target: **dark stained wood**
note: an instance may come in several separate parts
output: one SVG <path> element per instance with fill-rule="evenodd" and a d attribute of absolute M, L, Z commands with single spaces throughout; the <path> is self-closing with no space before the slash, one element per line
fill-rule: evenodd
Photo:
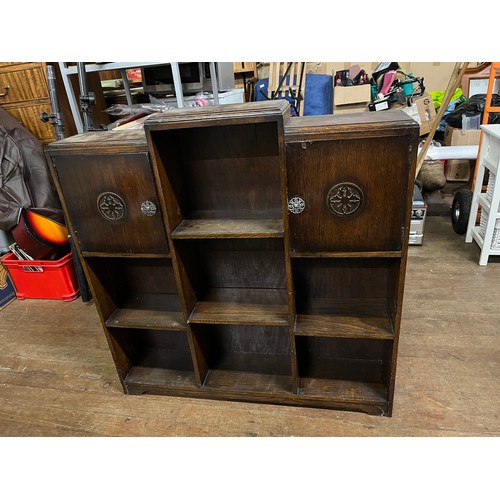
<path fill-rule="evenodd" d="M 242 120 L 247 123 L 260 123 L 271 120 L 276 121 L 276 116 L 281 118 L 284 125 L 290 118 L 290 111 L 287 102 L 277 100 L 270 102 L 265 101 L 240 104 L 231 104 L 215 106 L 194 108 L 185 108 L 172 110 L 165 114 L 158 113 L 149 117 L 146 132 L 158 130 L 164 131 L 169 128 L 187 128 L 192 127 L 194 122 L 196 127 L 210 127 L 214 125 L 237 123 L 242 123 Z"/>
<path fill-rule="evenodd" d="M 314 364 L 314 371 L 307 373 L 300 378 L 300 384 L 299 393 L 301 394 L 343 401 L 362 402 L 371 402 L 385 407 L 387 398 L 386 389 L 382 374 L 381 363 L 376 361 L 340 360 L 334 362 L 326 360 L 316 360 Z"/>
<path fill-rule="evenodd" d="M 140 130 L 118 130 L 108 134 L 103 134 L 102 131 L 79 134 L 68 137 L 61 141 L 54 142 L 45 149 L 51 158 L 58 155 L 74 154 L 78 153 L 83 155 L 110 154 L 137 153 L 148 153 L 148 148 L 144 131 Z"/>
<path fill-rule="evenodd" d="M 187 384 L 193 387 L 194 375 L 192 360 L 185 332 L 152 330 L 144 329 L 133 329 L 124 329 L 110 330 L 110 338 L 115 349 L 122 352 L 128 361 L 128 371 L 123 375 L 125 388 L 127 384 L 127 379 L 129 375 L 136 384 L 139 379 L 144 384 L 157 382 L 160 375 L 165 384 L 174 386 Z"/>
<path fill-rule="evenodd" d="M 291 251 L 396 251 L 402 249 L 402 235 L 405 227 L 408 174 L 408 139 L 400 133 L 393 137 L 378 138 L 375 133 L 370 138 L 304 142 L 287 144 L 288 189 L 290 198 L 299 197 L 305 201 L 305 210 L 299 214 L 290 214 Z M 331 212 L 327 201 L 332 189 L 345 183 L 354 184 L 363 193 L 360 208 L 350 215 L 340 216 Z M 395 165 L 399 166 L 401 172 L 396 172 Z"/>
<path fill-rule="evenodd" d="M 292 143 L 297 141 L 343 139 L 361 138 L 377 136 L 383 137 L 401 134 L 401 127 L 418 134 L 418 127 L 413 119 L 400 110 L 388 110 L 388 112 L 380 113 L 367 112 L 338 115 L 326 115 L 295 117 L 287 122 L 285 129 L 285 143 Z"/>
<path fill-rule="evenodd" d="M 82 252 L 103 251 L 114 252 L 125 251 L 129 253 L 164 253 L 168 252 L 158 199 L 146 153 L 104 155 L 99 153 L 93 156 L 79 154 L 73 151 L 68 155 L 57 156 L 52 159 L 59 181 L 64 187 L 64 193 L 67 203 L 68 215 L 73 222 L 73 227 Z M 116 210 L 103 213 L 100 207 L 100 197 L 107 193 L 120 203 Z M 146 215 L 141 209 L 142 204 L 147 201 L 154 203 L 157 207 L 157 212 L 151 216 Z M 84 143 L 86 148 L 96 148 L 95 143 Z"/>
<path fill-rule="evenodd" d="M 324 313 L 317 312 L 313 313 L 297 314 L 295 332 L 300 335 L 343 337 L 393 339 L 393 330 L 389 315 L 384 301 L 365 301 L 356 301 L 356 305 L 350 304 L 346 308 L 344 303 L 339 307 L 338 302 L 328 304 Z"/>
<path fill-rule="evenodd" d="M 384 416 L 392 413 L 393 396 L 408 241 L 409 220 L 418 126 L 403 113 L 338 117 L 290 118 L 287 102 L 267 102 L 249 106 L 231 105 L 199 110 L 189 109 L 154 116 L 145 122 L 145 136 L 86 137 L 54 144 L 49 154 L 94 293 L 99 312 L 123 388 L 129 394 L 156 394 L 343 409 Z M 136 214 L 115 234 L 101 230 L 99 237 L 82 236 L 81 225 L 91 207 L 93 185 L 111 192 L 121 187 L 128 204 L 135 206 L 143 194 L 156 193 L 158 234 L 148 229 Z M 364 194 L 359 212 L 345 217 L 334 216 L 327 207 L 327 195 L 333 185 L 343 182 L 356 183 Z M 304 197 L 307 208 L 300 214 L 288 213 L 288 199 L 294 196 Z M 87 192 L 76 201 L 74 169 Z M 96 181 L 84 183 L 83 171 L 91 172 Z"/>
<path fill-rule="evenodd" d="M 266 219 L 262 220 L 256 219 L 242 220 L 226 219 L 198 219 L 196 220 L 184 220 L 172 233 L 172 239 L 196 239 L 219 238 L 276 238 L 283 237 L 283 224 L 281 219 Z"/>
<path fill-rule="evenodd" d="M 137 295 L 130 297 L 115 310 L 106 321 L 107 327 L 120 328 L 130 328 L 171 329 L 176 330 L 183 329 L 185 325 L 181 309 L 180 301 L 177 294 L 147 294 Z"/>
<path fill-rule="evenodd" d="M 217 289 L 210 289 L 204 294 L 196 305 L 188 320 L 191 323 L 220 324 L 255 324 L 284 326 L 288 325 L 287 291 L 278 289 L 238 288 L 219 288 Z"/>
<path fill-rule="evenodd" d="M 285 396 L 290 393 L 290 361 L 289 356 L 283 355 L 268 356 L 251 354 L 236 354 L 232 353 L 219 360 L 216 366 L 210 369 L 204 384 L 204 388 L 228 391 L 260 393 L 265 392 L 273 395 L 281 393 Z"/>
<path fill-rule="evenodd" d="M 310 258 L 314 259 L 321 258 L 335 258 L 340 259 L 349 258 L 353 259 L 366 258 L 401 258 L 403 255 L 402 251 L 392 251 L 370 252 L 355 252 L 357 251 L 349 252 L 334 251 L 330 252 L 303 252 L 291 251 L 290 256 L 292 258 Z"/>
<path fill-rule="evenodd" d="M 281 196 L 279 162 L 277 147 L 277 128 L 275 122 L 260 124 L 227 125 L 210 128 L 201 127 L 176 130 L 156 131 L 152 136 L 155 146 L 153 158 L 158 158 L 158 175 L 167 194 L 167 213 L 171 214 L 170 225 L 172 229 L 183 219 L 217 218 L 222 219 L 262 219 L 275 217 L 281 213 Z"/>
<path fill-rule="evenodd" d="M 117 309 L 126 309 L 132 303 L 139 303 L 143 302 L 144 306 L 157 309 L 159 316 L 158 320 L 161 321 L 167 311 L 171 311 L 172 304 L 171 295 L 177 295 L 177 291 L 170 259 L 93 258 L 86 259 L 86 266 L 89 271 L 92 282 L 100 286 L 95 291 L 96 300 L 108 302 L 110 306 L 102 309 L 106 322 Z M 145 299 L 149 296 L 150 300 Z"/>
<path fill-rule="evenodd" d="M 274 238 L 266 239 L 236 239 L 177 240 L 174 245 L 177 254 L 183 261 L 193 288 L 197 290 L 197 295 L 203 294 L 204 290 L 211 288 L 239 288 L 286 289 L 284 253 L 282 240 Z"/>

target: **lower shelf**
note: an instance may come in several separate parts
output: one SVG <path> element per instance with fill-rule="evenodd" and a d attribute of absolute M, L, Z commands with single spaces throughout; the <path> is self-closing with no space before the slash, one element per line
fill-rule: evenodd
<path fill-rule="evenodd" d="M 357 380 L 352 369 L 346 366 L 338 367 L 337 379 L 328 378 L 332 375 L 330 367 L 324 367 L 325 373 L 320 371 L 299 378 L 299 394 L 291 393 L 291 377 L 286 373 L 289 369 L 289 359 L 285 357 L 269 357 L 269 369 L 265 372 L 253 370 L 252 365 L 257 361 L 247 355 L 236 358 L 232 355 L 229 365 L 222 362 L 217 366 L 209 370 L 203 387 L 197 386 L 192 372 L 182 370 L 164 369 L 140 366 L 134 367 L 124 381 L 125 386 L 130 394 L 162 394 L 175 396 L 284 405 L 312 407 L 356 411 L 374 415 L 388 415 L 387 392 L 381 378 L 380 363 L 359 363 L 357 367 L 365 376 L 369 375 L 368 380 Z M 258 360 L 260 368 L 262 371 L 262 360 Z"/>
<path fill-rule="evenodd" d="M 357 402 L 368 402 L 384 405 L 387 401 L 387 392 L 384 381 L 381 361 L 359 360 L 323 360 L 316 360 L 315 365 L 309 368 L 309 372 L 302 375 L 299 379 L 299 394 L 312 397 L 328 398 L 333 400 Z"/>
<path fill-rule="evenodd" d="M 204 389 L 217 389 L 227 391 L 247 392 L 252 393 L 285 394 L 290 393 L 291 385 L 290 371 L 291 367 L 290 357 L 285 355 L 237 354 L 233 353 L 221 358 L 216 365 L 209 370 L 204 383 Z"/>
<path fill-rule="evenodd" d="M 201 356 L 205 360 L 206 371 L 202 372 L 202 384 L 194 369 L 187 341 L 187 332 L 123 329 L 112 329 L 112 338 L 116 345 L 115 351 L 122 362 L 124 376 L 123 384 L 128 394 L 157 394 L 223 400 L 313 407 L 355 411 L 378 415 L 387 415 L 390 407 L 386 382 L 392 340 L 378 339 L 355 339 L 296 336 L 295 343 L 297 358 L 297 371 L 293 371 L 293 358 L 288 328 L 262 325 L 191 325 L 191 331 Z"/>
<path fill-rule="evenodd" d="M 188 387 L 192 388 L 198 386 L 186 332 L 182 331 L 126 328 L 117 328 L 109 330 L 109 336 L 115 355 L 115 361 L 117 368 L 123 379 L 124 387 L 135 385 L 143 387 L 155 386 L 177 388 Z"/>
<path fill-rule="evenodd" d="M 160 350 L 148 351 L 140 361 L 140 365 L 133 366 L 129 373 L 124 380 L 124 385 L 139 385 L 144 387 L 151 386 L 162 386 L 176 388 L 190 387 L 192 388 L 196 387 L 194 371 L 188 368 L 192 364 L 190 354 L 182 352 L 164 349 Z"/>

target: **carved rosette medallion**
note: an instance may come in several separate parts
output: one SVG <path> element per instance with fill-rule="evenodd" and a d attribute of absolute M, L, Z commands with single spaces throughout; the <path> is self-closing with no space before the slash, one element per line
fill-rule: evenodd
<path fill-rule="evenodd" d="M 115 193 L 111 192 L 105 192 L 100 194 L 97 200 L 97 204 L 98 210 L 101 216 L 106 220 L 110 222 L 119 222 L 125 218 L 126 210 L 126 206 L 124 200 L 120 196 Z"/>
<path fill-rule="evenodd" d="M 330 189 L 327 195 L 327 205 L 330 211 L 335 215 L 343 217 L 353 214 L 361 208 L 363 201 L 363 193 L 360 187 L 353 183 L 346 182 L 337 184 Z"/>

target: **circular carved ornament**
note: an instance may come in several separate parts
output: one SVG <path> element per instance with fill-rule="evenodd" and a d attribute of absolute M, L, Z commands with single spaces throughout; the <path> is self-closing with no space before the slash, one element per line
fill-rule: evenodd
<path fill-rule="evenodd" d="M 353 183 L 346 182 L 337 184 L 330 189 L 327 195 L 327 205 L 329 209 L 334 215 L 341 216 L 347 216 L 353 214 L 361 208 L 363 201 L 363 193 L 360 187 Z"/>
<path fill-rule="evenodd" d="M 299 197 L 294 197 L 289 200 L 288 205 L 288 209 L 291 213 L 296 214 L 302 213 L 305 208 L 305 203 L 303 199 Z"/>
<path fill-rule="evenodd" d="M 111 192 L 105 192 L 100 194 L 97 200 L 97 204 L 98 210 L 101 216 L 106 220 L 112 222 L 118 222 L 124 219 L 126 211 L 126 206 L 124 200 L 120 196 L 115 193 Z"/>

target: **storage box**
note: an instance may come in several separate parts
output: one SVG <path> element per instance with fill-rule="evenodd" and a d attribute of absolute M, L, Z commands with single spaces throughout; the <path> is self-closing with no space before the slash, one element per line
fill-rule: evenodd
<path fill-rule="evenodd" d="M 453 127 L 447 125 L 444 134 L 444 139 L 443 144 L 446 146 L 458 146 L 479 145 L 480 135 L 481 130 L 465 130 Z"/>
<path fill-rule="evenodd" d="M 413 104 L 417 106 L 418 113 L 420 120 L 420 135 L 423 135 L 429 133 L 434 119 L 436 116 L 436 112 L 432 98 L 429 94 L 425 94 L 413 100 Z"/>
<path fill-rule="evenodd" d="M 445 165 L 445 171 L 446 179 L 450 181 L 467 181 L 469 178 L 471 169 L 470 164 L 470 160 L 464 159 L 460 159 L 456 160 L 446 160 Z"/>
<path fill-rule="evenodd" d="M 16 291 L 11 278 L 6 267 L 5 267 L 0 260 L 0 310 L 7 306 L 11 302 L 16 299 Z"/>
<path fill-rule="evenodd" d="M 419 124 L 420 128 L 420 135 L 424 135 L 429 133 L 434 119 L 436 115 L 436 112 L 432 98 L 429 94 L 425 94 L 413 100 L 413 104 L 410 106 L 406 106 L 401 108 Z"/>
<path fill-rule="evenodd" d="M 342 114 L 355 112 L 368 111 L 368 105 L 371 100 L 371 86 L 367 84 L 368 85 L 360 85 L 344 87 L 340 86 L 335 86 L 333 91 L 334 105 L 334 114 Z"/>
<path fill-rule="evenodd" d="M 398 103 L 394 103 L 391 109 L 401 109 L 418 123 L 420 127 L 420 136 L 424 135 L 429 133 L 434 119 L 436 115 L 436 110 L 435 110 L 432 98 L 429 94 L 424 94 L 424 95 L 413 100 L 413 104 L 410 106 L 406 106 Z"/>
<path fill-rule="evenodd" d="M 1 261 L 7 268 L 17 291 L 16 295 L 18 299 L 54 299 L 66 301 L 71 301 L 75 299 L 79 296 L 79 287 L 71 253 L 58 260 L 53 261 L 41 260 L 18 260 L 14 254 L 10 253 L 3 257 Z"/>
<path fill-rule="evenodd" d="M 366 103 L 362 103 L 360 104 L 350 104 L 339 106 L 334 106 L 334 114 L 338 115 L 343 114 L 353 113 L 360 112 L 367 112 L 369 111 L 368 104 Z"/>

